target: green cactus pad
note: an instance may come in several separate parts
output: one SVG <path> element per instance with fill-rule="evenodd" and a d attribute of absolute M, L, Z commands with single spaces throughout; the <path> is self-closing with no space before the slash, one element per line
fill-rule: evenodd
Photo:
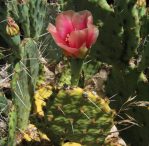
<path fill-rule="evenodd" d="M 92 146 L 90 145 L 98 146 L 101 144 L 103 144 L 104 140 L 108 134 L 113 124 L 114 113 L 110 108 L 108 104 L 108 101 L 106 101 L 98 96 L 94 93 L 90 92 L 87 92 L 80 88 L 75 88 L 71 89 L 64 89 L 60 90 L 56 96 L 53 96 L 53 101 L 51 98 L 47 104 L 47 105 L 45 113 L 45 117 L 46 125 L 43 127 L 46 127 L 46 133 L 53 141 L 54 145 L 60 145 L 60 142 L 63 141 L 67 140 L 80 143 L 84 145 Z"/>
<path fill-rule="evenodd" d="M 47 1 L 45 0 L 38 0 L 20 1 L 14 0 L 10 2 L 7 2 L 7 8 L 8 14 L 12 17 L 19 23 L 21 28 L 23 32 L 23 36 L 27 38 L 28 37 L 30 37 L 38 39 L 38 38 L 41 34 L 43 30 L 43 28 L 45 21 L 48 5 Z M 44 30 L 45 32 L 45 27 Z"/>
<path fill-rule="evenodd" d="M 14 73 L 11 84 L 12 89 L 12 93 L 14 100 L 14 104 L 16 105 L 17 115 L 17 125 L 19 129 L 25 130 L 28 124 L 28 120 L 31 108 L 31 103 L 34 91 L 34 87 L 36 84 L 36 82 L 38 75 L 39 64 L 38 55 L 37 45 L 35 41 L 31 39 L 28 38 L 28 39 L 23 40 L 20 48 L 21 53 L 21 57 L 22 59 L 16 64 L 14 69 Z"/>

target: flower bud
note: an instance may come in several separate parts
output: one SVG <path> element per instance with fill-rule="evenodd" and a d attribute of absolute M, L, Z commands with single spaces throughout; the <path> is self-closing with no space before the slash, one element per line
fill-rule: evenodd
<path fill-rule="evenodd" d="M 10 36 L 14 36 L 19 34 L 20 32 L 20 31 L 19 27 L 13 19 L 14 18 L 8 17 L 7 21 L 6 30 L 7 34 Z"/>
<path fill-rule="evenodd" d="M 136 4 L 139 8 L 140 7 L 146 6 L 146 0 L 137 0 Z"/>
<path fill-rule="evenodd" d="M 20 4 L 26 4 L 27 0 L 18 0 L 16 1 Z"/>
<path fill-rule="evenodd" d="M 85 47 L 81 47 L 79 51 L 78 59 L 79 58 L 84 58 L 87 54 L 88 50 L 89 49 Z"/>

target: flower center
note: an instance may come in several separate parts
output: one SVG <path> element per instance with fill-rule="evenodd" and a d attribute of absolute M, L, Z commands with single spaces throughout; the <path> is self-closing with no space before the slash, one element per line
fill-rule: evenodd
<path fill-rule="evenodd" d="M 65 40 L 66 43 L 69 44 L 69 40 L 70 34 L 67 34 Z"/>

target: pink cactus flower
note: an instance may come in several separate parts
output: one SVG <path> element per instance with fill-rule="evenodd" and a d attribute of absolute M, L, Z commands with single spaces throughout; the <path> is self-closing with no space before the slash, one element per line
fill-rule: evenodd
<path fill-rule="evenodd" d="M 54 25 L 50 23 L 48 27 L 48 30 L 51 34 L 57 45 L 63 49 L 65 55 L 77 58 L 81 56 L 79 55 L 84 52 L 85 54 L 91 46 L 95 43 L 99 33 L 98 28 L 94 25 L 93 24 L 93 18 L 91 12 L 90 12 L 87 10 L 82 11 L 78 12 L 75 12 L 71 10 L 68 10 L 57 15 L 55 27 Z"/>

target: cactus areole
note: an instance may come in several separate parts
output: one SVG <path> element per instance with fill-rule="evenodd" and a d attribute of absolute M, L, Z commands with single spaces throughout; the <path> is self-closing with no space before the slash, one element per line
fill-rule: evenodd
<path fill-rule="evenodd" d="M 82 11 L 78 12 L 75 12 L 71 10 L 67 10 L 69 11 L 65 11 L 57 15 L 55 27 L 54 25 L 50 23 L 48 29 L 48 30 L 51 34 L 57 45 L 62 48 L 65 55 L 68 56 L 77 58 L 81 58 L 85 56 L 88 51 L 88 50 L 95 42 L 98 36 L 99 31 L 95 25 L 93 25 L 93 18 L 91 12 L 90 12 L 87 10 Z"/>

